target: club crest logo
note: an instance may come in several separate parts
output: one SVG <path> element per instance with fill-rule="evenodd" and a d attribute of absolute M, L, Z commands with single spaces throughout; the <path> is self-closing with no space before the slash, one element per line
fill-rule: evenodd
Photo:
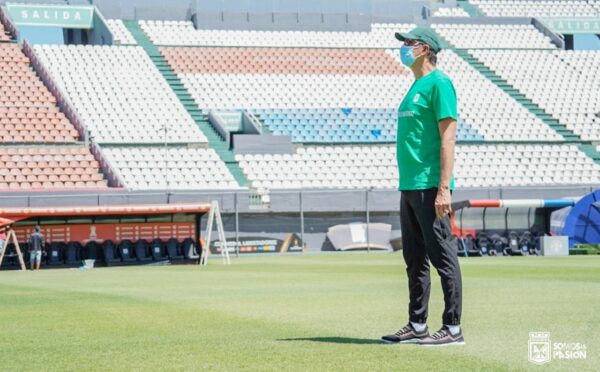
<path fill-rule="evenodd" d="M 529 332 L 529 339 L 528 344 L 529 348 L 528 358 L 530 362 L 536 364 L 541 365 L 547 363 L 551 361 L 551 353 L 550 332 Z"/>
<path fill-rule="evenodd" d="M 417 103 L 418 102 L 420 98 L 420 94 L 418 92 L 413 98 L 413 103 Z"/>

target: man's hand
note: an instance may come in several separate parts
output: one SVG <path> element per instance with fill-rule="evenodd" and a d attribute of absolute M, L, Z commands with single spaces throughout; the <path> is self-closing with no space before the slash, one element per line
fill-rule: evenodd
<path fill-rule="evenodd" d="M 450 189 L 447 187 L 440 187 L 438 189 L 434 205 L 435 205 L 436 217 L 441 218 L 452 212 L 451 203 L 451 198 Z"/>

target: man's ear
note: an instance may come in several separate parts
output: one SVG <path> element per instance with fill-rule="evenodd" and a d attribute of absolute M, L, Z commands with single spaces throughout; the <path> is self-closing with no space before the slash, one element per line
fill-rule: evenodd
<path fill-rule="evenodd" d="M 423 43 L 422 46 L 422 54 L 417 57 L 418 58 L 422 56 L 428 56 L 429 52 L 429 50 L 430 46 L 426 44 Z"/>

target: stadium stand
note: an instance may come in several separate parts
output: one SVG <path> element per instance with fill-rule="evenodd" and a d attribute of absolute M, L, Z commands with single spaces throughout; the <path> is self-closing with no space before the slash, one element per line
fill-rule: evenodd
<path fill-rule="evenodd" d="M 600 99 L 598 87 L 600 86 L 600 74 L 598 68 L 600 64 L 600 54 L 592 51 L 566 51 L 562 50 L 550 51 L 528 50 L 470 50 L 473 55 L 542 108 L 576 134 L 583 140 L 600 140 Z M 517 60 L 522 61 L 519 68 L 514 68 L 512 61 Z"/>
<path fill-rule="evenodd" d="M 293 155 L 266 154 L 242 155 L 237 156 L 241 166 L 253 187 L 264 193 L 272 189 L 325 188 L 396 188 L 398 177 L 395 149 L 394 145 L 374 146 L 355 146 L 313 146 L 305 148 L 298 148 Z M 479 145 L 458 145 L 456 149 L 456 164 L 455 169 L 456 187 L 525 186 L 546 186 L 577 183 L 600 183 L 600 166 L 573 145 L 513 144 L 493 145 L 481 144 Z"/>
<path fill-rule="evenodd" d="M 359 32 L 341 31 L 337 32 L 325 31 L 263 31 L 241 30 L 200 30 L 195 28 L 192 22 L 184 21 L 163 21 L 142 20 L 138 21 L 142 30 L 146 32 L 154 44 L 169 46 L 232 46 L 255 47 L 331 47 L 354 48 L 398 48 L 398 43 L 394 36 L 394 32 L 400 31 L 404 32 L 414 28 L 415 24 L 372 24 L 371 32 Z"/>
<path fill-rule="evenodd" d="M 65 116 L 56 106 L 56 99 L 48 90 L 30 66 L 30 62 L 17 44 L 0 44 L 0 68 L 2 72 L 0 76 L 0 142 L 7 143 L 72 143 L 77 141 L 79 134 Z"/>
<path fill-rule="evenodd" d="M 432 16 L 435 17 L 470 17 L 469 13 L 467 12 L 463 9 L 459 7 L 440 7 L 433 12 Z"/>
<path fill-rule="evenodd" d="M 66 95 L 79 115 L 84 125 L 92 133 L 97 143 L 136 143 L 140 144 L 173 143 L 202 143 L 207 141 L 205 136 L 195 124 L 167 83 L 141 48 L 133 46 L 129 47 L 103 46 L 79 46 L 35 45 L 34 50 L 54 81 Z"/>
<path fill-rule="evenodd" d="M 383 105 L 375 101 L 390 100 L 391 92 L 408 88 L 408 71 L 381 50 L 369 49 L 279 48 L 161 48 L 162 52 L 173 69 L 180 76 L 200 107 L 205 109 L 250 109 L 260 116 L 274 134 L 290 134 L 297 142 L 338 142 L 347 141 L 366 142 L 391 141 L 395 139 L 395 121 L 392 109 L 372 108 Z M 311 93 L 309 85 L 319 84 L 319 89 Z M 395 103 L 387 102 L 382 106 L 393 107 Z M 372 93 L 379 91 L 378 98 Z M 253 91 L 252 86 L 261 88 Z"/>
<path fill-rule="evenodd" d="M 216 189 L 225 190 L 238 189 L 239 186 L 224 163 L 213 149 L 180 148 L 138 147 L 105 147 L 102 151 L 107 160 L 124 181 L 126 187 L 135 190 L 160 189 Z"/>
<path fill-rule="evenodd" d="M 554 45 L 549 37 L 543 34 L 531 24 L 443 24 L 439 23 L 430 25 L 437 33 L 452 44 L 456 48 L 503 48 L 528 49 L 556 49 L 556 45 Z"/>
<path fill-rule="evenodd" d="M 459 100 L 459 117 L 466 121 L 482 138 L 488 141 L 563 141 L 562 137 L 543 122 L 470 65 L 452 50 L 444 50 L 439 54 L 438 67 L 452 77 Z M 458 140 L 474 140 L 468 138 L 458 137 Z M 397 53 L 393 53 L 394 57 L 399 60 Z M 487 110 L 482 110 L 481 107 L 487 107 Z"/>
<path fill-rule="evenodd" d="M 79 133 L 65 115 L 57 106 L 57 101 L 33 69 L 28 58 L 17 43 L 0 43 L 0 50 L 0 132 L 0 143 L 4 144 L 0 150 L 0 189 L 12 191 L 20 190 L 64 188 L 107 188 L 107 181 L 100 172 L 98 163 L 88 148 L 77 146 Z"/>
<path fill-rule="evenodd" d="M 81 147 L 74 147 L 55 146 L 51 147 L 0 147 L 0 189 L 60 188 L 99 187 L 107 187 L 107 182 L 99 171 L 99 165 L 87 148 Z"/>
<path fill-rule="evenodd" d="M 395 141 L 396 123 L 396 109 L 399 99 L 397 92 L 406 91 L 413 81 L 407 69 L 401 66 L 397 50 L 298 48 L 161 48 L 162 53 L 189 90 L 199 106 L 205 109 L 249 109 L 257 114 L 274 134 L 291 135 L 294 142 L 351 142 L 355 143 Z M 458 139 L 466 141 L 497 140 L 512 140 L 516 141 L 539 140 L 556 141 L 563 140 L 560 136 L 453 52 L 444 50 L 440 57 L 440 68 L 453 76 L 461 100 Z M 493 116 L 479 108 L 492 102 L 504 103 L 493 108 Z M 497 126 L 498 121 L 505 123 L 502 127 Z"/>
<path fill-rule="evenodd" d="M 136 45 L 137 43 L 131 34 L 127 29 L 124 24 L 122 20 L 118 19 L 108 19 L 107 24 L 114 37 L 113 42 L 114 44 L 127 45 Z"/>
<path fill-rule="evenodd" d="M 579 0 L 571 0 L 567 1 L 563 0 L 469 0 L 469 2 L 477 7 L 483 15 L 493 17 L 598 17 L 600 14 L 597 1 Z"/>

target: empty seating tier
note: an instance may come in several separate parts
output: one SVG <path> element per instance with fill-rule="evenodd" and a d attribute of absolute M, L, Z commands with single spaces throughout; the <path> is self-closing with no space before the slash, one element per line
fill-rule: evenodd
<path fill-rule="evenodd" d="M 596 17 L 600 16 L 597 6 L 599 2 L 592 0 L 527 0 L 469 0 L 469 2 L 476 6 L 485 16 L 502 17 Z"/>
<path fill-rule="evenodd" d="M 294 142 L 325 143 L 335 142 L 356 143 L 383 142 L 395 142 L 397 126 L 397 109 L 389 109 L 349 108 L 335 109 L 258 109 L 254 111 L 275 135 L 291 135 Z M 457 132 L 457 141 L 484 141 L 483 137 L 473 128 L 463 120 L 459 118 Z"/>
<path fill-rule="evenodd" d="M 18 44 L 0 44 L 0 143 L 73 143 L 80 137 L 78 132 L 56 105 L 56 99 L 45 86 L 33 70 L 29 60 L 21 50 Z"/>
<path fill-rule="evenodd" d="M 365 188 L 369 187 L 389 189 L 398 188 L 398 174 L 395 145 L 383 145 L 381 146 L 308 146 L 297 149 L 295 154 L 283 155 L 260 154 L 256 155 L 237 155 L 240 165 L 253 187 L 264 193 L 274 189 L 319 188 Z M 600 180 L 600 166 L 573 145 L 458 145 L 456 149 L 456 158 L 455 175 L 457 187 L 528 186 L 548 186 L 560 184 L 597 184 Z"/>
<path fill-rule="evenodd" d="M 550 38 L 539 31 L 531 24 L 431 24 L 432 28 L 441 36 L 457 48 L 507 48 L 530 49 L 556 49 L 556 45 L 552 43 Z"/>
<path fill-rule="evenodd" d="M 291 135 L 294 142 L 327 142 L 389 142 L 395 140 L 397 106 L 413 81 L 412 75 L 401 64 L 397 49 L 373 50 L 311 48 L 165 48 L 160 49 L 201 109 L 246 109 L 257 113 L 274 134 Z M 453 78 L 459 96 L 459 114 L 458 141 L 563 141 L 562 137 L 452 51 L 444 50 L 439 57 L 439 66 Z"/>
<path fill-rule="evenodd" d="M 61 46 L 37 45 L 33 48 L 38 57 L 62 92 L 66 94 L 84 125 L 92 133 L 97 143 L 128 143 L 151 144 L 168 142 L 173 143 L 200 143 L 208 141 L 183 106 L 173 91 L 141 47 L 129 46 Z"/>
<path fill-rule="evenodd" d="M 556 132 L 518 102 L 479 72 L 454 52 L 450 50 L 444 50 L 439 54 L 438 66 L 452 78 L 456 88 L 458 97 L 459 117 L 463 119 L 488 141 L 564 141 L 563 137 Z"/>
<path fill-rule="evenodd" d="M 101 149 L 108 162 L 125 183 L 125 187 L 134 190 L 165 189 L 207 189 L 218 190 L 239 189 L 239 186 L 225 164 L 213 149 L 146 147 L 105 147 Z"/>
<path fill-rule="evenodd" d="M 113 42 L 114 44 L 129 45 L 136 45 L 137 43 L 129 31 L 125 26 L 122 20 L 118 19 L 110 19 L 106 21 L 109 28 L 114 37 Z"/>
<path fill-rule="evenodd" d="M 99 164 L 87 148 L 81 147 L 66 147 L 55 146 L 51 147 L 0 147 L 0 189 L 8 189 L 13 190 L 39 188 L 95 188 L 107 186 L 107 182 L 99 171 Z"/>
<path fill-rule="evenodd" d="M 487 50 L 471 50 L 470 52 L 483 63 L 551 115 L 584 140 L 600 140 L 600 51 L 547 51 Z M 517 69 L 512 62 L 517 60 L 521 61 Z"/>
<path fill-rule="evenodd" d="M 433 13 L 433 17 L 470 17 L 469 13 L 468 13 L 463 9 L 459 7 L 443 7 L 436 9 Z"/>
<path fill-rule="evenodd" d="M 401 99 L 401 95 L 408 90 L 412 82 L 412 78 L 404 75 L 284 75 L 262 74 L 186 74 L 180 76 L 182 81 L 200 108 L 210 109 L 303 108 L 332 108 L 354 107 L 387 108 L 397 107 Z"/>
<path fill-rule="evenodd" d="M 354 74 L 377 75 L 407 75 L 411 72 L 399 64 L 381 49 L 349 49 L 299 48 L 161 48 L 160 50 L 176 73 L 188 74 L 192 73 L 211 74 Z"/>
<path fill-rule="evenodd" d="M 414 28 L 415 24 L 372 24 L 370 32 L 328 31 L 268 31 L 224 30 L 197 30 L 191 21 L 148 21 L 140 20 L 139 24 L 142 29 L 156 45 L 187 46 L 235 46 L 258 47 L 262 46 L 269 47 L 331 47 L 354 48 L 391 48 L 398 47 L 398 42 L 394 36 L 394 32 L 405 32 Z"/>

